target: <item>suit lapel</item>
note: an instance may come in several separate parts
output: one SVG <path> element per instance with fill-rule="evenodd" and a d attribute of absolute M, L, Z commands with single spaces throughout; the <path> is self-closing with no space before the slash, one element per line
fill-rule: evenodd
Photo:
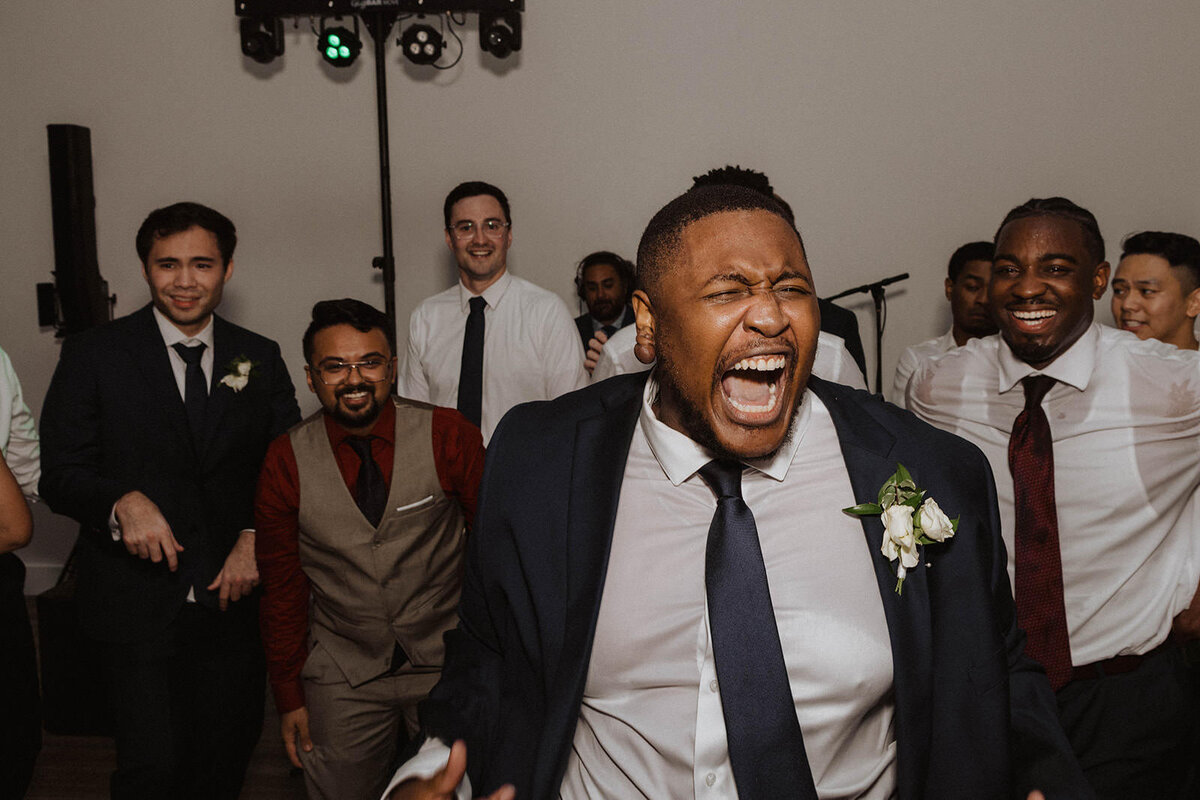
<path fill-rule="evenodd" d="M 222 420 L 235 393 L 220 382 L 227 373 L 229 363 L 240 354 L 234 351 L 237 346 L 236 341 L 231 341 L 235 333 L 223 319 L 213 315 L 213 338 L 214 346 L 212 375 L 209 385 L 209 394 L 205 410 L 204 435 L 199 447 L 202 456 L 209 455 L 215 439 L 222 428 Z"/>
<path fill-rule="evenodd" d="M 129 341 L 129 348 L 139 371 L 149 389 L 149 395 L 158 407 L 162 408 L 166 417 L 180 439 L 188 443 L 194 455 L 195 450 L 185 408 L 171 364 L 164 340 L 153 315 L 152 306 L 148 305 L 132 315 L 135 322 Z"/>
<path fill-rule="evenodd" d="M 561 778 L 561 767 L 565 765 L 587 675 L 595 627 L 601 599 L 624 470 L 639 411 L 645 374 L 629 379 L 614 379 L 629 385 L 595 414 L 580 421 L 576 429 L 568 497 L 565 566 L 566 609 L 560 665 L 554 677 L 549 707 L 556 710 L 546 729 L 562 733 L 545 739 L 552 751 L 539 761 L 533 784 L 545 791 L 534 791 L 535 796 L 551 796 Z"/>
<path fill-rule="evenodd" d="M 898 791 L 899 798 L 918 798 L 922 796 L 931 741 L 932 651 L 930 608 L 926 572 L 920 565 L 907 573 L 902 596 L 895 593 L 896 579 L 889 562 L 881 553 L 884 529 L 878 516 L 865 516 L 860 518 L 875 570 L 887 621 L 893 659 Z M 895 437 L 862 408 L 863 400 L 851 390 L 814 378 L 810 379 L 809 386 L 828 408 L 835 424 L 856 502 L 875 502 L 880 488 L 897 468 L 893 452 Z M 915 470 L 910 470 L 919 486 L 920 477 Z"/>

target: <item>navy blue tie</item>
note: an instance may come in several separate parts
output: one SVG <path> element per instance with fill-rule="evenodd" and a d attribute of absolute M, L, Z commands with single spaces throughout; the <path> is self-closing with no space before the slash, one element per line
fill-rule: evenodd
<path fill-rule="evenodd" d="M 774 615 L 763 557 L 753 514 L 744 501 L 741 492 L 742 464 L 718 459 L 700 468 L 699 475 L 717 496 L 717 507 L 708 534 L 705 572 L 710 627 L 733 774 L 740 800 L 789 798 L 818 799 L 807 758 Z"/>
<path fill-rule="evenodd" d="M 470 311 L 466 324 L 463 343 L 457 401 L 457 408 L 465 417 L 477 426 L 481 425 L 482 381 L 485 323 L 484 310 L 487 302 L 481 295 L 470 298 Z"/>
<path fill-rule="evenodd" d="M 191 346 L 178 342 L 171 346 L 179 354 L 186 364 L 184 387 L 184 404 L 194 441 L 198 448 L 202 438 L 204 419 L 208 390 L 201 364 L 202 357 L 207 345 L 203 343 Z"/>

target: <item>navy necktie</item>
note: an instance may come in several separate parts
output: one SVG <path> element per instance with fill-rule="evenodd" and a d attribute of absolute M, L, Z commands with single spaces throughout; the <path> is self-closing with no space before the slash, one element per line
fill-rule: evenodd
<path fill-rule="evenodd" d="M 378 527 L 386 508 L 388 488 L 383 478 L 382 472 L 372 454 L 371 437 L 347 437 L 346 442 L 355 451 L 361 462 L 355 486 L 355 501 L 364 516 L 374 527 Z"/>
<path fill-rule="evenodd" d="M 784 797 L 817 800 L 777 630 L 763 557 L 753 514 L 744 501 L 741 492 L 742 465 L 736 461 L 711 461 L 698 472 L 717 497 L 717 507 L 708 533 L 705 574 L 710 627 L 732 768 L 740 800 L 753 800 Z"/>
<path fill-rule="evenodd" d="M 207 346 L 203 343 L 191 346 L 178 342 L 171 346 L 182 358 L 186 365 L 184 388 L 184 404 L 194 441 L 198 446 L 202 439 L 204 418 L 208 389 L 200 361 Z"/>
<path fill-rule="evenodd" d="M 615 326 L 610 324 L 602 326 L 601 330 L 606 336 L 606 338 L 609 338 L 619 329 Z"/>
<path fill-rule="evenodd" d="M 457 402 L 457 408 L 465 417 L 477 426 L 481 425 L 483 357 L 485 324 L 484 311 L 487 302 L 481 295 L 470 298 L 470 312 L 467 320 L 462 351 Z"/>

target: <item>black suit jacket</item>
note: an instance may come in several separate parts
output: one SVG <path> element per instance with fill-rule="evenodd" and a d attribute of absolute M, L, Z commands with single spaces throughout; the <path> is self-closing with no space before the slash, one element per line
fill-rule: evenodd
<path fill-rule="evenodd" d="M 585 683 L 624 467 L 639 410 L 645 374 L 621 376 L 550 401 L 519 406 L 500 423 L 489 448 L 475 528 L 468 549 L 459 627 L 448 634 L 444 676 L 420 711 L 426 732 L 447 741 L 467 740 L 469 776 L 478 795 L 511 781 L 523 798 L 555 798 L 567 762 Z M 912 570 L 899 596 L 889 563 L 879 552 L 884 531 L 878 517 L 862 518 L 863 542 L 875 565 L 893 650 L 899 798 L 1024 798 L 1028 787 L 1043 787 L 1050 797 L 1091 796 L 1057 720 L 1054 697 L 1040 667 L 1023 655 L 1023 635 L 1016 626 L 990 468 L 982 454 L 973 446 L 867 394 L 812 377 L 809 386 L 832 411 L 856 499 L 871 502 L 900 461 L 949 513 L 962 515 L 957 536 L 926 551 L 931 568 Z"/>
<path fill-rule="evenodd" d="M 864 381 L 868 384 L 865 357 L 856 316 L 854 312 L 837 305 L 829 300 L 819 299 L 818 302 L 821 319 L 820 330 L 836 335 L 844 340 L 847 350 L 863 374 Z"/>
<path fill-rule="evenodd" d="M 269 441 L 300 420 L 293 387 L 277 343 L 214 316 L 213 371 L 202 442 L 193 442 L 186 413 L 151 305 L 132 314 L 66 340 L 44 403 L 40 425 L 43 473 L 38 490 L 53 510 L 81 522 L 78 590 L 84 628 L 98 639 L 117 642 L 143 640 L 170 623 L 194 585 L 199 602 L 215 606 L 216 594 L 203 589 L 215 578 L 242 529 L 253 527 L 253 498 L 259 469 Z M 131 555 L 110 535 L 108 520 L 115 501 L 131 490 L 140 490 L 157 504 L 183 549 L 177 572 Z M 220 383 L 234 360 L 244 356 L 255 364 L 248 384 L 238 393 Z M 230 605 L 231 615 L 252 617 L 254 604 L 244 601 Z"/>
<path fill-rule="evenodd" d="M 593 328 L 592 318 L 588 312 L 575 318 L 575 323 L 580 334 L 585 353 L 589 342 L 595 335 Z M 631 306 L 626 305 L 623 313 L 619 320 L 618 329 L 635 322 L 635 316 Z"/>

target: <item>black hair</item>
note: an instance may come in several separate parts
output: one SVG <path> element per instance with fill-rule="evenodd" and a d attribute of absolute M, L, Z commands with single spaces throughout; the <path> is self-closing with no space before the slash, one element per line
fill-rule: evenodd
<path fill-rule="evenodd" d="M 579 263 L 576 270 L 575 283 L 577 294 L 581 300 L 585 300 L 584 275 L 587 269 L 595 265 L 604 264 L 613 266 L 622 284 L 624 297 L 622 303 L 627 303 L 634 287 L 635 267 L 633 263 L 611 251 L 598 251 L 587 255 Z"/>
<path fill-rule="evenodd" d="M 778 216 L 796 230 L 782 208 L 773 198 L 758 191 L 734 184 L 716 184 L 707 186 L 694 187 L 670 202 L 656 213 L 647 226 L 640 240 L 637 253 L 637 270 L 638 286 L 652 294 L 654 286 L 679 249 L 683 231 L 692 223 L 718 213 L 748 210 L 763 210 Z"/>
<path fill-rule="evenodd" d="M 1032 217 L 1045 216 L 1056 217 L 1073 221 L 1081 227 L 1090 255 L 1094 260 L 1093 266 L 1105 260 L 1105 245 L 1095 217 L 1091 212 L 1062 197 L 1050 198 L 1034 198 L 1010 210 L 997 230 L 994 241 L 998 241 L 1000 233 L 1006 225 L 1015 220 Z"/>
<path fill-rule="evenodd" d="M 232 258 L 237 241 L 236 230 L 231 220 L 213 209 L 195 202 L 180 202 L 153 211 L 145 218 L 136 235 L 135 245 L 140 261 L 146 266 L 154 241 L 184 232 L 193 227 L 200 227 L 212 233 L 216 239 L 223 266 L 227 266 Z"/>
<path fill-rule="evenodd" d="M 948 263 L 948 278 L 955 283 L 967 263 L 973 261 L 979 261 L 992 262 L 994 256 L 995 246 L 993 242 L 987 241 L 978 241 L 965 244 L 954 251 Z"/>
<path fill-rule="evenodd" d="M 374 329 L 381 329 L 386 336 L 392 355 L 395 355 L 395 337 L 391 322 L 387 315 L 367 303 L 351 298 L 319 301 L 312 308 L 311 321 L 303 336 L 302 344 L 305 361 L 311 363 L 313 351 L 313 341 L 317 332 L 336 325 L 347 324 L 362 332 L 368 332 Z"/>
<path fill-rule="evenodd" d="M 444 201 L 444 226 L 449 229 L 451 222 L 451 211 L 453 206 L 463 198 L 485 195 L 495 198 L 501 206 L 506 222 L 511 223 L 510 205 L 508 199 L 502 190 L 488 183 L 480 181 L 470 181 L 461 183 L 452 189 Z"/>
<path fill-rule="evenodd" d="M 1161 257 L 1173 268 L 1184 269 L 1188 281 L 1180 282 L 1185 284 L 1185 295 L 1200 287 L 1200 243 L 1193 237 L 1177 233 L 1154 231 L 1145 231 L 1127 236 L 1123 241 L 1121 258 L 1133 255 L 1146 254 Z"/>
<path fill-rule="evenodd" d="M 738 166 L 727 165 L 720 168 L 713 169 L 703 175 L 693 177 L 693 188 L 704 186 L 725 185 L 737 185 L 756 191 L 775 200 L 782 208 L 788 221 L 794 226 L 794 215 L 790 205 L 776 193 L 767 175 L 759 171 Z"/>

